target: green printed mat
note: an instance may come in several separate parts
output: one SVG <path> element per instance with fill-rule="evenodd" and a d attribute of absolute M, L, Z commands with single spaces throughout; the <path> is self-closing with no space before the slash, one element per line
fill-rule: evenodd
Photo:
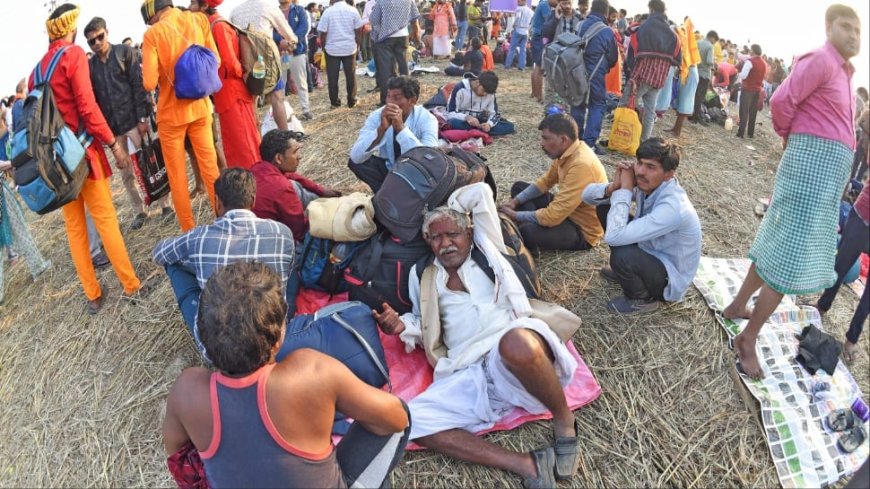
<path fill-rule="evenodd" d="M 828 413 L 840 408 L 849 408 L 855 398 L 863 395 L 843 361 L 839 363 L 833 377 L 822 370 L 812 376 L 795 361 L 799 341 L 795 336 L 806 326 L 812 323 L 821 329 L 821 319 L 816 309 L 809 306 L 797 306 L 791 296 L 786 296 L 758 335 L 757 352 L 766 377 L 759 382 L 742 375 L 743 382 L 759 403 L 765 435 L 781 484 L 784 488 L 821 487 L 833 484 L 855 472 L 868 457 L 870 446 L 867 441 L 853 453 L 845 454 L 836 446 L 839 433 L 829 432 L 824 421 Z M 720 314 L 736 295 L 750 265 L 747 259 L 718 259 L 702 257 L 694 283 L 729 336 L 733 337 L 741 331 L 747 321 L 726 319 Z M 831 397 L 817 401 L 811 394 L 812 385 L 822 381 L 831 384 Z M 870 428 L 870 423 L 865 423 L 865 429 Z"/>

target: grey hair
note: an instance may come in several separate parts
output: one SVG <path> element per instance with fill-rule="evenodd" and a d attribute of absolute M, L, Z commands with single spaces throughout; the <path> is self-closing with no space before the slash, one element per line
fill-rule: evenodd
<path fill-rule="evenodd" d="M 472 226 L 471 220 L 467 214 L 455 210 L 446 206 L 441 206 L 425 213 L 423 223 L 422 230 L 424 238 L 427 238 L 429 234 L 429 228 L 432 222 L 445 218 L 452 220 L 458 227 L 464 231 L 468 229 Z"/>

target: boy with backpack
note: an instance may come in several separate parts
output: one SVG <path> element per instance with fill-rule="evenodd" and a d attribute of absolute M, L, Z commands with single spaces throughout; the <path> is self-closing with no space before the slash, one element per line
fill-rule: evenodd
<path fill-rule="evenodd" d="M 149 117 L 151 113 L 151 106 L 142 85 L 142 76 L 138 51 L 131 47 L 123 44 L 113 46 L 108 39 L 108 32 L 105 20 L 96 16 L 86 26 L 84 32 L 89 46 L 94 54 L 89 61 L 89 67 L 92 86 L 97 102 L 111 129 L 124 147 L 128 148 L 128 140 L 138 149 L 142 146 L 142 138 L 150 129 Z M 147 208 L 138 190 L 134 172 L 132 165 L 121 170 L 122 180 L 135 216 L 130 227 L 134 230 L 140 230 L 148 216 Z M 164 218 L 172 217 L 174 213 L 169 205 L 168 197 L 164 196 L 157 201 Z"/>
<path fill-rule="evenodd" d="M 185 136 L 190 141 L 199 171 L 213 208 L 215 203 L 214 183 L 218 175 L 217 157 L 213 137 L 211 104 L 207 97 L 193 99 L 179 98 L 176 94 L 176 88 L 182 81 L 198 83 L 203 80 L 179 80 L 175 77 L 179 60 L 190 48 L 204 47 L 211 52 L 219 65 L 220 61 L 207 17 L 194 13 L 181 11 L 173 6 L 172 0 L 144 0 L 141 9 L 143 20 L 151 27 L 145 31 L 142 46 L 143 87 L 148 92 L 159 88 L 157 122 L 173 201 L 182 231 L 188 231 L 196 225 L 192 211 L 185 162 Z"/>
<path fill-rule="evenodd" d="M 54 10 L 46 23 L 50 43 L 48 51 L 41 59 L 37 70 L 48 79 L 46 83 L 53 97 L 54 104 L 68 128 L 84 129 L 96 142 L 87 147 L 83 163 L 88 165 L 88 175 L 77 197 L 62 208 L 72 258 L 88 302 L 88 312 L 95 315 L 102 306 L 103 298 L 102 291 L 91 260 L 85 215 L 85 205 L 89 210 L 117 276 L 121 282 L 126 297 L 137 298 L 142 287 L 131 262 L 118 224 L 108 180 L 112 170 L 100 145 L 109 145 L 118 166 L 121 170 L 132 163 L 125 148 L 114 136 L 98 107 L 91 87 L 86 54 L 82 48 L 74 44 L 77 33 L 77 22 L 80 11 L 77 6 L 67 3 Z M 53 73 L 46 73 L 56 55 L 60 57 Z M 33 91 L 35 74 L 30 77 L 29 87 Z M 28 114 L 26 110 L 23 116 L 39 117 L 39 114 Z M 49 92 L 43 88 L 45 97 Z M 33 123 L 26 123 L 29 128 Z"/>

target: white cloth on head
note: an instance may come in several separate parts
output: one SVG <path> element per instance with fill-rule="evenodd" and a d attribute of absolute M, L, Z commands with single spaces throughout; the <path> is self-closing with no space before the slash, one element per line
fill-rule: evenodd
<path fill-rule="evenodd" d="M 491 188 L 488 184 L 480 182 L 457 189 L 448 199 L 447 206 L 460 212 L 471 214 L 474 227 L 474 243 L 486 257 L 490 266 L 493 270 L 496 278 L 497 301 L 507 301 L 514 313 L 518 317 L 528 317 L 531 313 L 531 308 L 525 290 L 510 263 L 502 255 L 507 251 L 504 245 L 500 222 Z"/>

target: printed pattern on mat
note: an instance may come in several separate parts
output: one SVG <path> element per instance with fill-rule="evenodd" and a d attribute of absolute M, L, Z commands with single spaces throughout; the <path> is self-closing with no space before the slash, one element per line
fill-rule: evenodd
<path fill-rule="evenodd" d="M 801 487 L 822 487 L 833 484 L 855 472 L 870 454 L 867 441 L 852 454 L 841 453 L 837 445 L 838 433 L 832 433 L 824 426 L 827 414 L 839 408 L 849 408 L 854 398 L 863 395 L 845 365 L 840 361 L 833 377 L 822 370 L 812 376 L 795 361 L 799 341 L 796 337 L 804 327 L 812 323 L 821 328 L 820 318 L 815 308 L 796 306 L 792 297 L 786 296 L 759 334 L 757 348 L 765 377 L 761 382 L 741 376 L 744 383 L 760 404 L 765 436 L 781 483 L 784 488 Z M 702 257 L 694 282 L 730 338 L 739 333 L 746 324 L 746 320 L 733 321 L 724 318 L 720 313 L 737 293 L 750 264 L 748 259 L 714 259 Z M 831 397 L 816 401 L 810 392 L 815 382 L 828 382 L 831 386 Z M 865 423 L 865 429 L 870 429 L 870 423 Z"/>

